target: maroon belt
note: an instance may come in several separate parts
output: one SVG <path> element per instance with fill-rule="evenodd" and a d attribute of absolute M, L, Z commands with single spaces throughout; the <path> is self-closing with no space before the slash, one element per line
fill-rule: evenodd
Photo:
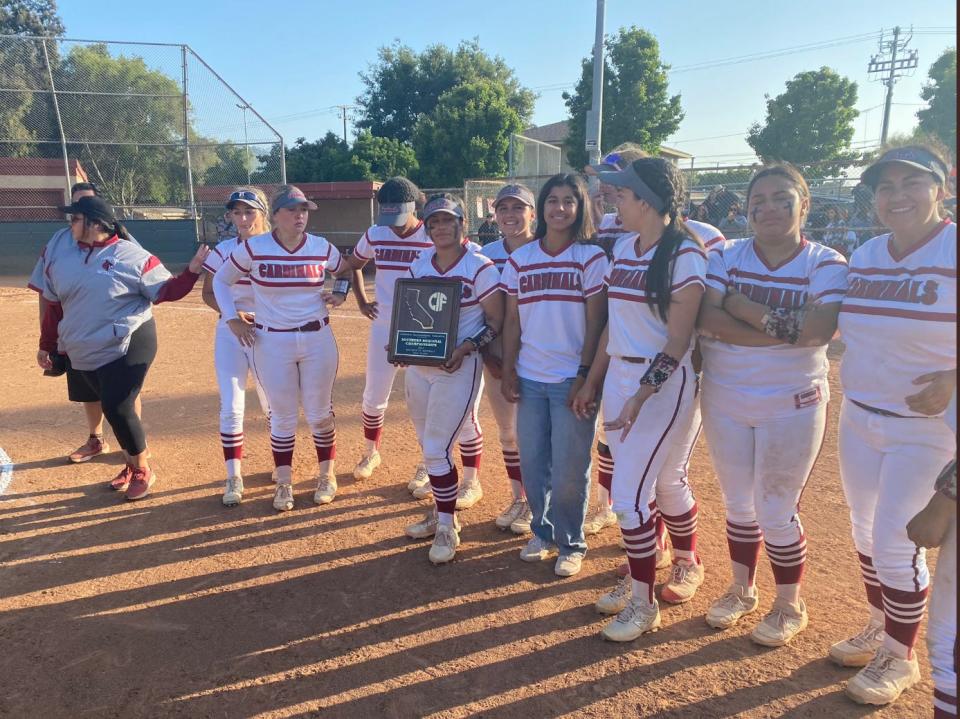
<path fill-rule="evenodd" d="M 266 327 L 256 322 L 254 326 L 259 329 L 269 332 L 312 332 L 319 331 L 329 323 L 329 317 L 326 317 L 321 320 L 315 320 L 298 327 L 290 328 L 280 328 Z"/>
<path fill-rule="evenodd" d="M 924 416 L 911 416 L 903 415 L 890 411 L 870 406 L 852 399 L 853 398 L 848 398 L 855 405 L 871 413 L 886 417 L 910 419 L 929 419 L 932 417 Z"/>

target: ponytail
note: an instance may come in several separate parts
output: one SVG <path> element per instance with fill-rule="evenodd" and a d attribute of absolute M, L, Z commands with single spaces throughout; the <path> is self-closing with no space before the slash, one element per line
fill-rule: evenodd
<path fill-rule="evenodd" d="M 128 231 L 123 224 L 118 221 L 113 224 L 112 231 L 119 239 L 129 241 L 131 240 L 131 238 Z"/>

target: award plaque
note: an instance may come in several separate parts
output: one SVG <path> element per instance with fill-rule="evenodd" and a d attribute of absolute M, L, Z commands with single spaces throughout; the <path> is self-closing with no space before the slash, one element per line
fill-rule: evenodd
<path fill-rule="evenodd" d="M 445 363 L 451 356 L 457 344 L 460 301 L 462 289 L 460 281 L 441 278 L 401 278 L 396 281 L 394 293 L 388 350 L 388 361 L 406 364 L 436 366 Z"/>

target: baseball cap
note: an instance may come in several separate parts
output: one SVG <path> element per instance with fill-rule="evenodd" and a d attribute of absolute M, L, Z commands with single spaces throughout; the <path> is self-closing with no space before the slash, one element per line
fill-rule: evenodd
<path fill-rule="evenodd" d="M 267 209 L 257 194 L 250 190 L 237 190 L 231 194 L 225 206 L 228 209 L 233 209 L 234 205 L 239 202 L 260 210 L 266 213 Z"/>
<path fill-rule="evenodd" d="M 438 197 L 429 201 L 425 206 L 423 210 L 423 217 L 424 221 L 434 214 L 443 212 L 454 216 L 463 220 L 464 216 L 462 207 L 454 201 L 444 197 Z"/>
<path fill-rule="evenodd" d="M 533 194 L 531 190 L 522 184 L 510 184 L 503 187 L 498 193 L 492 205 L 495 208 L 502 199 L 513 198 L 518 199 L 525 204 L 531 207 L 535 207 L 536 202 Z"/>
<path fill-rule="evenodd" d="M 412 201 L 407 202 L 384 202 L 379 204 L 379 209 L 375 225 L 383 226 L 394 226 L 396 227 L 405 225 L 411 215 L 415 213 L 416 209 L 416 203 Z"/>
<path fill-rule="evenodd" d="M 921 147 L 902 147 L 890 150 L 885 153 L 864 171 L 861 177 L 863 183 L 874 189 L 879 181 L 883 167 L 890 164 L 897 163 L 925 171 L 933 175 L 942 184 L 946 182 L 947 168 L 941 160 L 931 152 Z"/>
<path fill-rule="evenodd" d="M 600 162 L 589 166 L 597 173 L 620 170 L 628 163 L 624 162 L 619 153 L 615 152 L 611 152 L 601 158 Z"/>
<path fill-rule="evenodd" d="M 617 187 L 624 187 L 632 190 L 637 197 L 645 201 L 659 213 L 663 212 L 666 205 L 665 201 L 654 192 L 639 176 L 631 163 L 623 170 L 614 172 L 606 171 L 598 173 L 600 181 Z"/>
<path fill-rule="evenodd" d="M 272 199 L 272 213 L 274 214 L 280 209 L 306 204 L 309 210 L 316 210 L 318 205 L 307 199 L 303 192 L 297 186 L 289 185 L 281 189 Z"/>
<path fill-rule="evenodd" d="M 117 221 L 113 209 L 105 200 L 98 196 L 85 196 L 80 198 L 72 204 L 58 207 L 61 212 L 73 215 L 78 214 L 83 215 L 91 220 L 96 220 L 111 223 Z"/>

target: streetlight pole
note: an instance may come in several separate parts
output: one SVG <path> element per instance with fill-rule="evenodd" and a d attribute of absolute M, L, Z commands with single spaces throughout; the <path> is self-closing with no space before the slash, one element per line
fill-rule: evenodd
<path fill-rule="evenodd" d="M 246 167 L 247 183 L 251 185 L 252 177 L 252 165 L 249 148 L 246 114 L 249 105 L 243 104 L 235 104 L 242 111 L 243 117 L 244 139 L 244 143 L 246 159 Z"/>
<path fill-rule="evenodd" d="M 605 0 L 597 0 L 596 7 L 596 17 L 595 40 L 593 51 L 592 108 L 587 114 L 585 142 L 585 148 L 588 153 L 590 164 L 597 164 L 600 159 L 603 93 L 604 61 L 604 40 Z M 596 184 L 595 178 L 591 177 L 591 187 Z"/>

